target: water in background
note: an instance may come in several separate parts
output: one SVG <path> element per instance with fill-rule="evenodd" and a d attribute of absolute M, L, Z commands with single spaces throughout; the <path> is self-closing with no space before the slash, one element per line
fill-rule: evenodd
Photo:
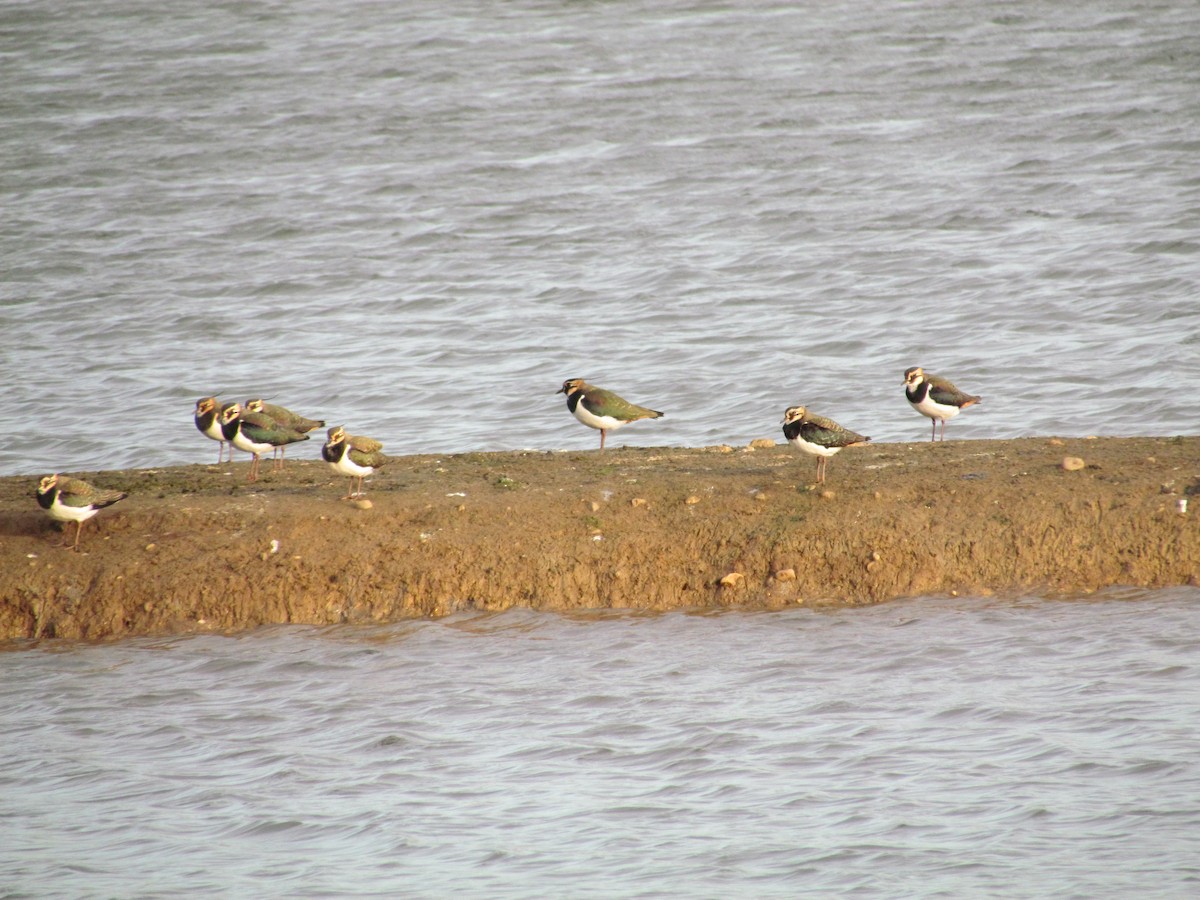
<path fill-rule="evenodd" d="M 145 4 L 122 0 L 4 3 L 0 40 L 0 343 L 6 428 L 0 474 L 209 462 L 213 447 L 191 426 L 192 403 L 210 392 L 232 400 L 258 395 L 383 439 L 395 453 L 597 446 L 553 393 L 566 377 L 585 377 L 668 414 L 621 431 L 616 443 L 699 445 L 776 435 L 784 407 L 802 402 L 880 440 L 923 440 L 928 424 L 903 402 L 900 374 L 912 364 L 947 374 L 986 401 L 950 425 L 952 438 L 1196 433 L 1200 391 L 1200 174 L 1200 5 L 1168 2 L 845 3 L 489 2 Z"/>
<path fill-rule="evenodd" d="M 521 611 L 373 628 L 273 628 L 236 638 L 200 636 L 0 653 L 0 895 L 11 896 L 794 897 L 798 896 L 1192 898 L 1200 891 L 1200 652 L 1200 591 L 1117 592 L 1086 602 L 919 599 L 856 611 L 568 616 Z"/>
<path fill-rule="evenodd" d="M 919 363 L 987 399 L 950 425 L 951 437 L 1196 433 L 1199 378 L 1200 5 L 1162 2 L 738 3 L 675 1 L 140 4 L 125 0 L 0 3 L 0 363 L 4 384 L 0 475 L 211 461 L 214 449 L 190 423 L 196 398 L 262 396 L 382 439 L 394 453 L 597 446 L 553 393 L 566 377 L 585 377 L 669 414 L 622 430 L 614 443 L 698 445 L 776 435 L 783 408 L 801 402 L 879 440 L 924 440 L 928 425 L 902 400 L 901 371 Z M 244 636 L 66 645 L 0 655 L 0 894 L 6 896 L 797 896 L 1196 897 L 1200 880 L 1196 590 L 1117 593 L 1097 602 L 919 601 L 824 613 L 569 617 L 519 612 L 366 629 L 277 628 Z"/>

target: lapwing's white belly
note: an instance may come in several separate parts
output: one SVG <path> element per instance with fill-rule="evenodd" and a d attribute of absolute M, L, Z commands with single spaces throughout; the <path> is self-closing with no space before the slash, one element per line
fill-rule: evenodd
<path fill-rule="evenodd" d="M 590 412 L 585 407 L 582 398 L 576 405 L 573 413 L 580 422 L 592 428 L 607 431 L 616 429 L 627 423 L 626 420 L 615 418 L 611 416 L 598 416 Z"/>
<path fill-rule="evenodd" d="M 212 422 L 207 428 L 202 430 L 203 434 L 212 439 L 223 443 L 226 439 L 222 430 L 221 425 L 218 419 L 214 418 Z"/>
<path fill-rule="evenodd" d="M 807 441 L 800 436 L 796 436 L 789 441 L 797 448 L 811 455 L 822 457 L 830 457 L 834 455 L 842 449 L 841 447 L 828 447 Z"/>
<path fill-rule="evenodd" d="M 99 509 L 86 506 L 81 507 L 64 505 L 57 497 L 48 510 L 49 516 L 58 521 L 84 522 L 95 514 Z"/>
<path fill-rule="evenodd" d="M 330 467 L 336 472 L 351 477 L 365 477 L 373 473 L 375 467 L 367 466 L 361 466 L 353 462 L 348 451 L 342 455 L 342 456 L 337 462 L 329 463 Z"/>
<path fill-rule="evenodd" d="M 909 401 L 915 410 L 927 417 L 944 420 L 956 416 L 960 411 L 959 406 L 939 404 L 932 399 L 931 395 L 927 393 L 924 399 L 917 403 Z"/>
<path fill-rule="evenodd" d="M 259 455 L 275 450 L 275 445 L 264 442 L 261 443 L 252 441 L 239 429 L 235 434 L 231 442 L 233 446 L 244 452 Z"/>

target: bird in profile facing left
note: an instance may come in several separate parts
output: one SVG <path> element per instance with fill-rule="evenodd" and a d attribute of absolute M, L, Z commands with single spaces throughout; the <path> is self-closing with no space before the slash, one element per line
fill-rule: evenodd
<path fill-rule="evenodd" d="M 348 493 L 343 499 L 350 499 L 363 496 L 362 484 L 364 478 L 395 458 L 382 454 L 382 442 L 366 437 L 347 434 L 343 426 L 336 426 L 328 429 L 326 442 L 322 448 L 322 457 L 334 471 L 350 478 Z M 357 491 L 354 490 L 354 479 L 357 479 Z"/>
<path fill-rule="evenodd" d="M 77 525 L 76 536 L 72 549 L 77 551 L 83 522 L 95 515 L 98 511 L 125 498 L 127 493 L 119 491 L 97 489 L 85 481 L 55 474 L 42 477 L 37 488 L 37 499 L 39 504 L 54 520 L 68 523 L 74 521 Z"/>
<path fill-rule="evenodd" d="M 248 399 L 245 405 L 245 410 L 249 413 L 266 416 L 281 426 L 304 435 L 317 428 L 325 427 L 325 421 L 307 418 L 284 407 L 268 403 L 261 399 Z M 275 451 L 279 457 L 278 467 L 282 468 L 287 445 L 279 445 Z"/>
<path fill-rule="evenodd" d="M 906 398 L 916 411 L 930 418 L 932 427 L 931 441 L 937 441 L 938 422 L 941 421 L 941 438 L 944 442 L 944 432 L 946 420 L 959 414 L 961 410 L 981 401 L 981 397 L 968 394 L 958 389 L 947 379 L 927 373 L 920 367 L 911 367 L 905 371 L 904 378 Z"/>
<path fill-rule="evenodd" d="M 662 417 L 664 413 L 630 403 L 611 391 L 587 384 L 583 379 L 570 379 L 564 382 L 558 393 L 566 393 L 568 409 L 582 423 L 601 432 L 600 449 L 604 449 L 606 433 L 637 420 Z"/>
<path fill-rule="evenodd" d="M 845 447 L 867 443 L 872 438 L 850 431 L 832 420 L 810 413 L 804 406 L 795 406 L 787 409 L 782 423 L 784 436 L 794 446 L 808 454 L 817 456 L 817 471 L 816 484 L 824 483 L 828 459 Z"/>
<path fill-rule="evenodd" d="M 236 402 L 222 412 L 222 426 L 225 437 L 234 447 L 253 456 L 248 481 L 257 481 L 261 454 L 286 444 L 310 439 L 308 435 L 283 427 L 265 415 L 246 412 Z"/>
<path fill-rule="evenodd" d="M 225 448 L 228 443 L 223 434 L 221 417 L 222 411 L 232 405 L 231 403 L 220 404 L 216 397 L 210 396 L 197 400 L 194 412 L 194 419 L 197 429 L 207 437 L 219 442 L 218 466 L 222 462 Z M 229 458 L 232 463 L 232 446 L 229 450 Z"/>
<path fill-rule="evenodd" d="M 301 433 L 306 433 L 320 427 L 324 427 L 325 421 L 307 418 L 284 407 L 268 403 L 261 399 L 249 399 L 245 405 L 245 409 L 252 413 L 265 414 L 279 424 Z"/>

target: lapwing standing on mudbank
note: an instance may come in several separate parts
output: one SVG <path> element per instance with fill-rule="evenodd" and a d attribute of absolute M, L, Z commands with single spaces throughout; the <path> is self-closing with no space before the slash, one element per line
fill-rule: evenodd
<path fill-rule="evenodd" d="M 280 425 L 264 414 L 248 413 L 236 402 L 222 412 L 223 435 L 237 449 L 251 454 L 253 458 L 248 479 L 251 483 L 257 479 L 261 454 L 290 443 L 307 440 L 309 436 Z"/>
<path fill-rule="evenodd" d="M 99 510 L 116 503 L 128 496 L 125 492 L 99 489 L 82 480 L 53 474 L 41 478 L 37 490 L 37 499 L 39 504 L 54 520 L 66 523 L 73 522 L 77 524 L 76 536 L 72 549 L 77 551 L 83 522 L 95 515 Z"/>
<path fill-rule="evenodd" d="M 816 484 L 824 483 L 828 459 L 844 448 L 867 443 L 871 438 L 849 430 L 829 419 L 810 413 L 804 406 L 795 406 L 787 409 L 782 423 L 784 436 L 793 445 L 804 452 L 817 457 L 817 471 Z"/>
<path fill-rule="evenodd" d="M 906 398 L 915 410 L 931 419 L 932 430 L 931 441 L 937 440 L 938 422 L 941 421 L 941 438 L 944 442 L 944 432 L 946 420 L 958 415 L 961 410 L 981 401 L 981 397 L 968 394 L 958 389 L 948 380 L 925 372 L 921 367 L 913 367 L 906 370 L 904 377 Z"/>
<path fill-rule="evenodd" d="M 268 403 L 260 399 L 248 399 L 245 405 L 245 410 L 254 414 L 265 415 L 281 426 L 303 434 L 325 426 L 325 421 L 307 418 L 284 407 Z M 281 445 L 276 448 L 279 458 L 278 468 L 282 468 L 286 445 Z"/>
<path fill-rule="evenodd" d="M 334 426 L 327 431 L 327 440 L 322 449 L 322 457 L 334 471 L 350 478 L 350 487 L 344 500 L 363 496 L 362 484 L 364 478 L 395 458 L 381 453 L 383 444 L 376 440 L 364 436 L 347 434 L 342 426 Z M 353 490 L 354 479 L 357 479 L 357 491 Z"/>
<path fill-rule="evenodd" d="M 209 396 L 198 400 L 195 407 L 194 418 L 197 429 L 207 437 L 219 442 L 218 466 L 223 460 L 224 450 L 228 443 L 223 433 L 221 415 L 224 410 L 234 404 L 230 403 L 220 404 L 216 397 Z M 232 446 L 229 450 L 229 458 L 232 463 Z"/>
<path fill-rule="evenodd" d="M 568 409 L 582 423 L 601 432 L 600 449 L 604 449 L 606 433 L 610 430 L 615 430 L 631 422 L 643 419 L 663 417 L 664 413 L 636 405 L 627 401 L 613 392 L 587 384 L 583 379 L 570 379 L 564 382 L 558 393 L 566 393 Z"/>

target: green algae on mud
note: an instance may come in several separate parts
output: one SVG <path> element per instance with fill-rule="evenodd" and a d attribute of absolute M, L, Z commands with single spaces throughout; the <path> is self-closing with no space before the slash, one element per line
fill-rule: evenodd
<path fill-rule="evenodd" d="M 673 609 L 875 603 L 912 595 L 1093 591 L 1112 585 L 1165 586 L 1200 582 L 1200 507 L 1180 513 L 1180 503 L 1200 492 L 1200 437 L 984 441 L 871 445 L 849 449 L 830 461 L 827 484 L 813 487 L 814 463 L 783 444 L 750 448 L 614 448 L 600 451 L 480 453 L 402 457 L 368 481 L 366 510 L 342 500 L 345 480 L 311 459 L 289 459 L 283 471 L 246 483 L 247 463 L 72 474 L 131 495 L 85 524 L 79 554 L 61 547 L 62 534 L 32 499 L 39 474 L 0 478 L 0 638 L 92 638 L 214 630 L 230 632 L 276 623 L 379 623 L 470 609 Z M 1062 468 L 1068 455 L 1085 461 L 1078 472 Z"/>

